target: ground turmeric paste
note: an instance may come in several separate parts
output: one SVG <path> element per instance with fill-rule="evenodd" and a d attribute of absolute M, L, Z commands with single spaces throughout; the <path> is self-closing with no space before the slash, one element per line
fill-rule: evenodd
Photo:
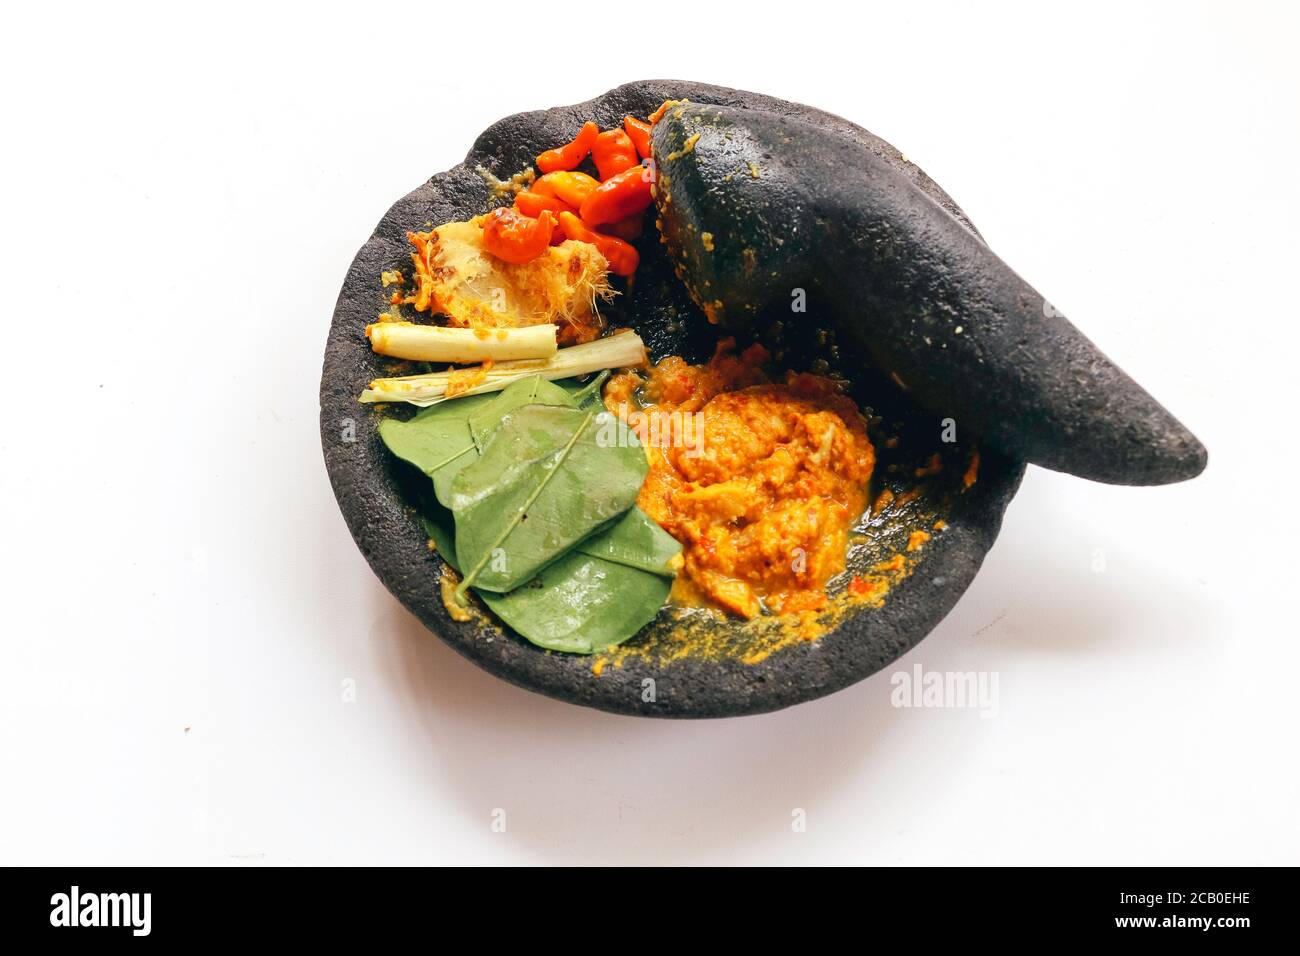
<path fill-rule="evenodd" d="M 844 569 L 849 529 L 865 508 L 875 455 L 862 414 L 832 380 L 809 374 L 788 373 L 783 384 L 771 382 L 761 369 L 769 356 L 760 345 L 735 354 L 733 340 L 726 339 L 706 366 L 691 366 L 676 356 L 661 360 L 645 378 L 629 371 L 613 378 L 605 390 L 606 407 L 625 418 L 641 437 L 651 466 L 637 503 L 682 544 L 684 564 L 671 596 L 675 604 L 719 607 L 748 619 L 766 610 L 781 614 L 822 609 L 826 605 L 825 582 Z"/>

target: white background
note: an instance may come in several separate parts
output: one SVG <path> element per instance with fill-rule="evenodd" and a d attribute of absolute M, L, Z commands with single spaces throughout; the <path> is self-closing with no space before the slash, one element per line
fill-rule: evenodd
<path fill-rule="evenodd" d="M 0 35 L 4 144 L 0 159 L 6 421 L 0 433 L 4 549 L 0 713 L 0 863 L 642 862 L 651 863 L 1299 863 L 1295 614 L 1298 85 L 1296 13 L 1260 4 L 934 6 L 696 5 L 683 20 L 640 6 L 427 4 L 209 5 L 120 11 L 49 4 L 7 9 Z M 889 670 L 830 698 L 761 718 L 670 723 L 604 715 L 528 694 L 475 669 L 427 633 L 376 581 L 350 539 L 327 482 L 317 435 L 317 385 L 328 322 L 346 266 L 391 201 L 460 159 L 481 128 L 511 112 L 583 100 L 625 80 L 664 76 L 709 81 L 811 103 L 859 122 L 898 145 L 963 204 L 994 248 L 1196 431 L 1211 451 L 1207 474 L 1183 486 L 1110 488 L 1032 468 L 983 571 L 947 621 L 897 666 L 998 673 L 999 714 L 891 708 Z M 506 833 L 490 832 L 493 809 L 507 811 Z M 791 832 L 793 809 L 806 811 L 807 832 Z"/>

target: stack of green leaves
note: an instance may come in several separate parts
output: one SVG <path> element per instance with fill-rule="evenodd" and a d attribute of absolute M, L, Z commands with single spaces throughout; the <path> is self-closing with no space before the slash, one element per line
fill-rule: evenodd
<path fill-rule="evenodd" d="M 424 526 L 444 559 L 461 574 L 458 599 L 470 586 L 505 624 L 539 647 L 575 653 L 593 653 L 625 641 L 653 619 L 668 597 L 680 545 L 634 504 L 648 467 L 636 435 L 599 403 L 604 374 L 587 386 L 532 377 L 514 383 L 498 394 L 464 397 L 424 409 L 405 422 L 385 419 L 378 430 L 390 452 L 420 469 L 431 481 L 436 503 L 424 508 Z"/>

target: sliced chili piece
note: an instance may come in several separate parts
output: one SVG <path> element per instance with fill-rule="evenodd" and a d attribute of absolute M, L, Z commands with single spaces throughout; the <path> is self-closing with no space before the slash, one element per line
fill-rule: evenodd
<path fill-rule="evenodd" d="M 559 216 L 560 227 L 568 239 L 590 243 L 596 246 L 608 261 L 610 271 L 617 275 L 628 276 L 634 273 L 639 263 L 639 255 L 634 247 L 624 241 L 613 236 L 603 235 L 590 229 L 574 214 L 561 212 Z"/>
<path fill-rule="evenodd" d="M 631 138 L 621 129 L 613 129 L 600 133 L 597 137 L 591 149 L 591 156 L 597 168 L 601 180 L 605 180 L 641 162 Z"/>
<path fill-rule="evenodd" d="M 538 156 L 536 162 L 538 169 L 545 173 L 574 170 L 585 159 L 600 131 L 596 122 L 587 121 L 573 141 L 560 147 L 545 151 Z"/>
<path fill-rule="evenodd" d="M 653 125 L 661 119 L 670 108 L 684 104 L 689 101 L 683 100 L 665 100 L 648 118 L 650 125 Z"/>
<path fill-rule="evenodd" d="M 543 211 L 557 213 L 566 211 L 575 213 L 575 209 L 554 195 L 548 195 L 531 191 L 524 191 L 516 195 L 514 205 L 523 215 L 538 218 Z"/>
<path fill-rule="evenodd" d="M 648 168 L 638 165 L 614 176 L 599 185 L 580 205 L 580 217 L 589 226 L 597 226 L 617 222 L 644 211 L 652 202 L 651 184 L 652 174 Z"/>
<path fill-rule="evenodd" d="M 496 208 L 489 213 L 483 223 L 483 244 L 486 251 L 508 263 L 518 264 L 528 262 L 539 256 L 549 246 L 556 223 L 550 211 L 543 211 L 538 218 L 531 218 L 512 208 Z"/>
<path fill-rule="evenodd" d="M 643 234 L 645 214 L 641 213 L 622 220 L 597 227 L 597 231 L 603 234 L 613 236 L 629 242 L 639 238 Z"/>
<path fill-rule="evenodd" d="M 599 181 L 585 173 L 569 171 L 560 171 L 547 174 L 537 179 L 532 186 L 530 191 L 556 197 L 574 209 L 578 209 L 590 194 L 601 185 Z"/>
<path fill-rule="evenodd" d="M 643 158 L 650 158 L 651 154 L 650 124 L 631 116 L 626 116 L 623 122 L 625 132 L 632 142 L 638 154 Z"/>

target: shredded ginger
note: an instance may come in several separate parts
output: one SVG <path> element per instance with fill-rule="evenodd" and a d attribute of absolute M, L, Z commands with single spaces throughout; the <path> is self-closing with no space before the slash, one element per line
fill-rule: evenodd
<path fill-rule="evenodd" d="M 412 254 L 415 289 L 402 301 L 418 310 L 444 314 L 451 325 L 470 328 L 522 327 L 550 322 L 557 325 L 561 344 L 583 343 L 596 339 L 604 326 L 596 305 L 615 294 L 607 279 L 608 262 L 593 244 L 568 240 L 550 247 L 538 258 L 522 264 L 509 264 L 487 253 L 483 246 L 482 216 L 466 222 L 451 222 L 424 233 L 407 233 L 415 250 Z"/>

